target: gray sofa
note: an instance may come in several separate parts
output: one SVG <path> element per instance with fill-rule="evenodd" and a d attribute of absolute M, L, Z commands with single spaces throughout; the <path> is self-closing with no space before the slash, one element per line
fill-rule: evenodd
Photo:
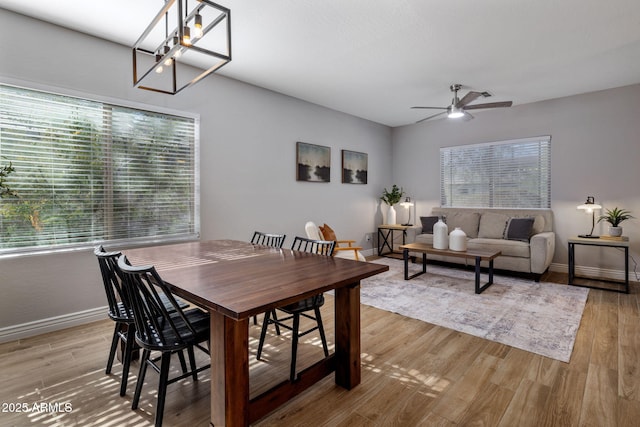
<path fill-rule="evenodd" d="M 546 272 L 553 259 L 555 248 L 555 234 L 553 230 L 553 215 L 551 209 L 507 209 L 485 208 L 433 208 L 431 216 L 421 218 L 424 226 L 411 228 L 407 234 L 407 243 L 415 242 L 429 244 L 433 244 L 432 224 L 440 215 L 444 218 L 450 232 L 456 227 L 460 227 L 467 235 L 467 249 L 489 249 L 502 251 L 502 255 L 495 259 L 494 268 L 499 269 L 532 274 L 537 282 L 545 271 Z M 454 263 L 466 263 L 471 262 L 463 258 L 428 255 L 430 259 Z"/>

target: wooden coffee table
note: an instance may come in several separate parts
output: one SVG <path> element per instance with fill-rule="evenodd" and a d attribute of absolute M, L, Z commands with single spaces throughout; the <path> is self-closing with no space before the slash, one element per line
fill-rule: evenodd
<path fill-rule="evenodd" d="M 426 273 L 426 266 L 427 254 L 457 257 L 469 259 L 475 259 L 475 293 L 480 294 L 487 288 L 493 284 L 493 260 L 501 254 L 501 251 L 475 250 L 459 251 L 455 251 L 447 249 L 436 249 L 431 245 L 416 243 L 412 243 L 399 246 L 403 252 L 404 268 L 404 279 L 408 280 Z M 409 251 L 422 253 L 422 271 L 409 276 L 408 270 L 409 256 Z M 489 261 L 488 274 L 488 282 L 481 286 L 480 283 L 480 265 L 481 261 Z"/>

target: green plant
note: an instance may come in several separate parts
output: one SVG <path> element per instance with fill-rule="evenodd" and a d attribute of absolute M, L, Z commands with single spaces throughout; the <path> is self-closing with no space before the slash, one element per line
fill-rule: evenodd
<path fill-rule="evenodd" d="M 398 203 L 401 199 L 404 194 L 403 188 L 399 188 L 394 183 L 390 193 L 385 187 L 382 196 L 380 199 L 386 203 L 387 205 L 392 206 Z"/>
<path fill-rule="evenodd" d="M 11 173 L 15 171 L 10 161 L 10 163 L 0 168 L 0 198 L 9 197 L 17 197 L 17 194 L 7 185 L 6 179 Z"/>
<path fill-rule="evenodd" d="M 618 227 L 620 223 L 628 219 L 634 218 L 629 211 L 623 209 L 619 209 L 615 206 L 612 210 L 606 209 L 605 215 L 601 215 L 598 219 L 598 222 L 603 221 L 603 220 L 609 223 L 614 227 Z"/>

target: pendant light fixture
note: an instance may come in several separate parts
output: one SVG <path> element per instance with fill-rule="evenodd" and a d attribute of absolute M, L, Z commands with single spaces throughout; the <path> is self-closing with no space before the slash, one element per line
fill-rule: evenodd
<path fill-rule="evenodd" d="M 167 0 L 155 17 L 133 46 L 133 85 L 138 88 L 173 95 L 194 84 L 218 70 L 231 60 L 231 23 L 230 10 L 209 0 L 192 0 L 193 9 L 189 9 L 189 0 Z"/>

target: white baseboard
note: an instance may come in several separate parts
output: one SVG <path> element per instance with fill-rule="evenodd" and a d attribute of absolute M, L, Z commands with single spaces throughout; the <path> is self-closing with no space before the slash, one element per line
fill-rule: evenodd
<path fill-rule="evenodd" d="M 375 248 L 372 248 L 368 249 L 364 249 L 361 251 L 360 252 L 366 257 L 373 256 L 377 254 L 377 250 L 373 249 Z"/>
<path fill-rule="evenodd" d="M 576 276 L 596 279 L 615 280 L 624 281 L 625 277 L 625 273 L 624 270 L 617 270 L 583 266 L 579 266 L 575 265 L 575 272 Z M 568 273 L 568 265 L 564 264 L 552 263 L 549 268 L 550 271 L 564 273 Z M 629 272 L 629 280 L 634 282 L 635 278 L 633 270 Z"/>
<path fill-rule="evenodd" d="M 0 328 L 0 343 L 12 341 L 79 325 L 106 319 L 108 308 L 105 306 L 68 314 L 6 327 Z"/>

